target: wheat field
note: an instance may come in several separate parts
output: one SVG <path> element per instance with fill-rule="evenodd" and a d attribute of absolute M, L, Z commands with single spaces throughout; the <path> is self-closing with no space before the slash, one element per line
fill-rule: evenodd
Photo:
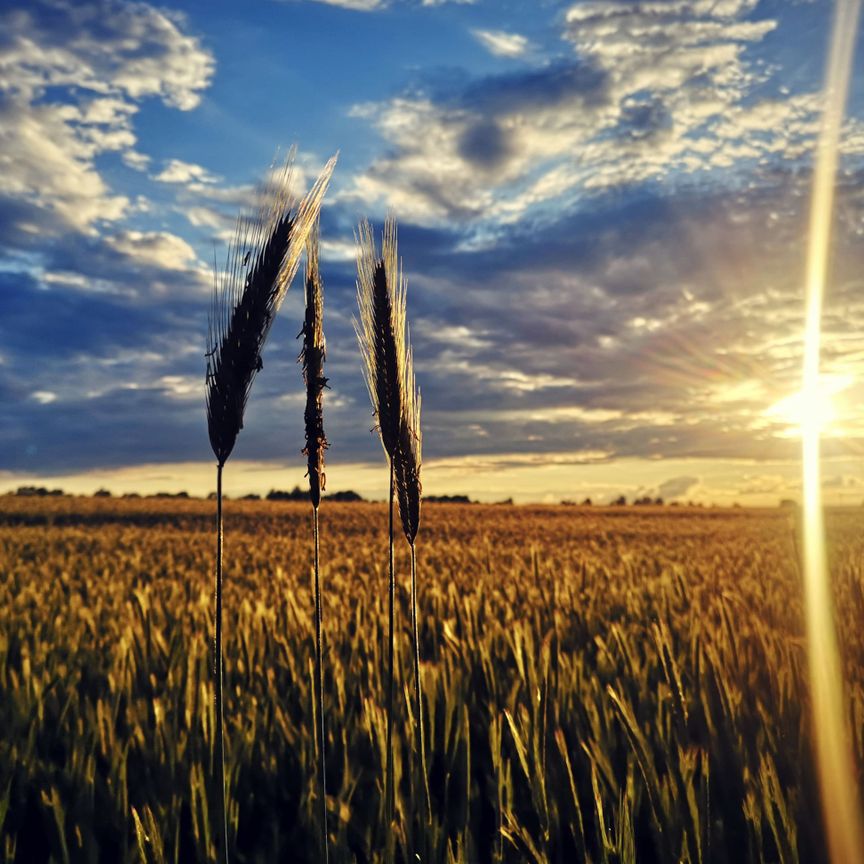
<path fill-rule="evenodd" d="M 825 856 L 811 748 L 794 512 L 646 507 L 529 507 L 429 504 L 418 543 L 420 640 L 432 824 L 424 833 L 429 861 L 503 862 L 816 862 Z M 213 502 L 154 499 L 23 498 L 5 495 L 0 503 L 0 857 L 5 862 L 199 862 L 213 860 L 211 759 L 213 730 L 212 633 Z M 316 861 L 318 845 L 314 677 L 314 611 L 306 504 L 230 501 L 225 503 L 226 559 L 225 719 L 229 833 L 237 862 Z M 328 816 L 331 861 L 383 861 L 387 572 L 380 551 L 386 540 L 386 507 L 322 502 L 321 519 Z M 864 541 L 857 509 L 828 513 L 830 553 L 857 757 L 864 760 Z M 421 818 L 413 730 L 408 546 L 399 542 L 397 552 L 396 858 L 411 861 Z"/>

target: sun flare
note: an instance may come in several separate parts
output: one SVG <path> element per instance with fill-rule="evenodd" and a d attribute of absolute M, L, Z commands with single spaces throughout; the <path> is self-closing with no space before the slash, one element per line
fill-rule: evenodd
<path fill-rule="evenodd" d="M 837 397 L 852 386 L 853 379 L 852 375 L 822 375 L 814 382 L 810 382 L 800 390 L 784 397 L 776 402 L 767 409 L 766 416 L 782 423 L 788 427 L 784 434 L 800 438 L 803 430 L 812 429 L 822 434 L 843 435 L 842 431 L 834 425 L 841 413 L 840 401 Z"/>
<path fill-rule="evenodd" d="M 844 694 L 844 681 L 834 622 L 834 603 L 830 586 L 821 491 L 820 436 L 832 408 L 829 391 L 820 372 L 821 320 L 829 256 L 831 220 L 843 114 L 848 92 L 861 0 L 837 0 L 825 89 L 825 102 L 814 170 L 807 264 L 803 367 L 799 425 L 802 445 L 803 557 L 805 611 L 815 748 L 830 859 L 835 864 L 864 860 L 864 829 L 850 733 L 847 723 L 848 710 Z"/>

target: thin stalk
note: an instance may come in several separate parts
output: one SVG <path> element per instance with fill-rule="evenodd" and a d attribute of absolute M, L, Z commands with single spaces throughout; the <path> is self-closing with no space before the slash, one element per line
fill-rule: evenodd
<path fill-rule="evenodd" d="M 410 543 L 411 569 L 411 594 L 414 661 L 414 669 L 417 751 L 419 755 L 423 784 L 422 784 L 425 802 L 424 810 L 427 825 L 431 825 L 431 797 L 429 789 L 426 759 L 422 700 L 422 687 L 420 675 L 420 656 L 417 605 L 416 574 L 416 543 Z"/>
<path fill-rule="evenodd" d="M 318 508 L 313 506 L 314 569 L 315 617 L 316 641 L 316 669 L 317 687 L 319 750 L 320 784 L 320 814 L 322 830 L 322 860 L 327 864 L 329 860 L 326 791 L 326 764 L 323 686 L 322 639 L 322 610 L 319 573 L 319 529 Z"/>
<path fill-rule="evenodd" d="M 393 851 L 394 783 L 393 742 L 394 673 L 395 637 L 395 576 L 394 553 L 394 468 L 392 458 L 390 464 L 389 509 L 389 637 L 388 660 L 388 680 L 386 777 L 385 781 L 386 809 L 388 838 L 387 842 L 388 856 L 392 861 Z"/>
<path fill-rule="evenodd" d="M 223 864 L 228 863 L 227 809 L 226 804 L 223 705 L 223 657 L 222 634 L 222 599 L 223 579 L 222 570 L 223 548 L 222 487 L 222 476 L 223 466 L 220 462 L 217 466 L 217 543 L 215 597 L 216 603 L 214 661 L 215 693 L 215 715 L 216 723 L 214 753 L 217 790 L 217 823 L 215 832 L 217 847 L 217 860 Z"/>

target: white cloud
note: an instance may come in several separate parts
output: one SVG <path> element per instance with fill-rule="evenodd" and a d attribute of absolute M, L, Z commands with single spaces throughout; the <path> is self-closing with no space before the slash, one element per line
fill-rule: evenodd
<path fill-rule="evenodd" d="M 518 57 L 524 55 L 529 48 L 530 44 L 526 37 L 521 35 L 498 30 L 490 30 L 474 29 L 472 34 L 489 52 L 496 56 L 509 57 Z"/>
<path fill-rule="evenodd" d="M 216 182 L 220 179 L 201 166 L 193 163 L 189 163 L 178 159 L 170 159 L 163 169 L 154 179 L 161 182 L 183 184 L 194 182 L 205 184 L 211 184 Z"/>
<path fill-rule="evenodd" d="M 183 33 L 184 18 L 146 4 L 109 0 L 102 2 L 68 4 L 39 2 L 0 14 L 0 171 L 0 197 L 14 203 L 17 230 L 50 236 L 73 230 L 92 234 L 100 222 L 119 221 L 130 207 L 127 198 L 113 193 L 95 165 L 98 155 L 118 151 L 126 164 L 141 170 L 149 158 L 134 149 L 136 142 L 132 121 L 142 98 L 153 97 L 184 111 L 195 107 L 214 70 L 213 58 L 196 37 Z"/>
<path fill-rule="evenodd" d="M 812 143 L 819 101 L 813 92 L 757 97 L 769 73 L 747 53 L 778 25 L 775 20 L 749 20 L 757 0 L 673 0 L 638 3 L 590 1 L 573 5 L 564 15 L 564 36 L 573 48 L 574 60 L 469 83 L 461 93 L 442 101 L 421 95 L 395 97 L 387 102 L 354 106 L 354 116 L 368 118 L 388 145 L 387 154 L 375 160 L 344 197 L 393 208 L 405 218 L 426 224 L 468 220 L 497 224 L 518 220 L 528 210 L 621 186 L 655 180 L 670 184 L 701 172 L 715 172 L 805 156 Z M 846 149 L 859 147 L 860 124 L 853 124 Z M 474 31 L 489 36 L 510 36 L 493 31 Z"/>
<path fill-rule="evenodd" d="M 378 11 L 386 9 L 393 5 L 393 0 L 314 0 L 320 3 L 356 11 Z M 420 0 L 420 5 L 424 7 L 434 7 L 451 3 L 459 5 L 471 5 L 476 0 Z M 409 5 L 399 0 L 394 1 L 399 5 Z"/>
<path fill-rule="evenodd" d="M 317 2 L 357 11 L 374 11 L 385 8 L 387 4 L 382 0 L 317 0 Z"/>
<path fill-rule="evenodd" d="M 163 270 L 186 270 L 196 262 L 196 254 L 190 245 L 180 237 L 167 232 L 145 232 L 133 230 L 128 230 L 106 237 L 106 242 L 114 250 L 126 256 L 136 263 L 143 264 Z"/>
<path fill-rule="evenodd" d="M 123 162 L 135 170 L 140 171 L 146 171 L 150 164 L 152 158 L 148 155 L 131 149 L 125 151 L 122 155 Z"/>

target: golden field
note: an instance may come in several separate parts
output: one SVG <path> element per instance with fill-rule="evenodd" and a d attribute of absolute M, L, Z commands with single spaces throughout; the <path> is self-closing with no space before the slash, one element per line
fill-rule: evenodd
<path fill-rule="evenodd" d="M 653 507 L 528 507 L 430 504 L 424 507 L 418 546 L 423 681 L 433 818 L 426 860 L 462 862 L 794 862 L 826 859 L 811 748 L 794 512 Z M 9 862 L 191 862 L 211 860 L 213 690 L 210 677 L 215 504 L 196 500 L 2 497 L 0 514 L 0 859 Z M 239 862 L 313 861 L 317 858 L 310 507 L 295 503 L 229 501 L 225 503 L 226 744 L 232 860 Z M 387 522 L 385 505 L 322 503 L 321 515 L 325 646 L 325 696 L 331 861 L 382 861 Z M 864 764 L 864 511 L 848 509 L 828 513 L 829 549 L 858 765 Z M 413 802 L 420 801 L 410 716 L 412 687 L 407 546 L 399 541 L 397 775 L 398 861 L 411 860 L 419 827 Z"/>

